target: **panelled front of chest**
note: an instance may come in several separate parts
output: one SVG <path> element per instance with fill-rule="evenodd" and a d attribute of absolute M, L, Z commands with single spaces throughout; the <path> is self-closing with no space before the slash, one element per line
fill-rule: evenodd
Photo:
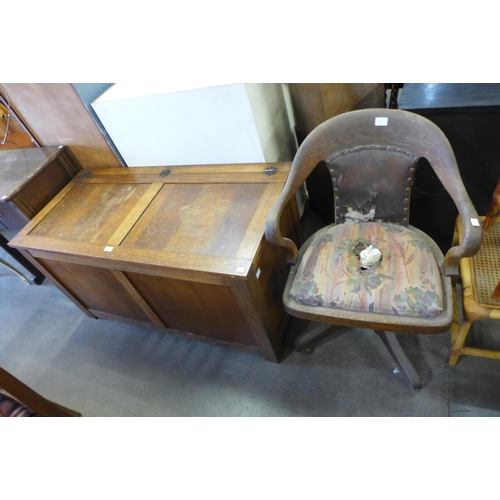
<path fill-rule="evenodd" d="M 16 237 L 12 244 L 21 249 L 87 314 L 94 317 L 119 320 L 200 340 L 262 354 L 266 359 L 277 361 L 288 316 L 282 308 L 281 298 L 288 270 L 283 251 L 267 243 L 263 234 L 265 217 L 284 185 L 290 164 L 276 164 L 276 174 L 268 177 L 265 165 L 116 169 L 97 170 L 79 175 L 55 200 Z M 296 241 L 300 237 L 299 218 L 294 200 L 283 217 L 283 232 Z"/>

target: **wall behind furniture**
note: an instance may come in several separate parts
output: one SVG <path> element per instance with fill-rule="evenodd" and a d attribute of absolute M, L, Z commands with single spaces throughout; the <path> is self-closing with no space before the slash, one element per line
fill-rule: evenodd
<path fill-rule="evenodd" d="M 251 84 L 223 84 L 197 88 L 187 84 L 184 88 L 174 87 L 168 82 L 117 83 L 92 102 L 92 106 L 127 165 L 131 167 L 169 165 L 248 163 L 291 161 L 296 151 L 295 139 L 290 121 L 282 84 L 257 83 Z"/>
<path fill-rule="evenodd" d="M 10 98 L 12 107 L 36 139 L 42 146 L 61 145 L 66 145 L 71 156 L 84 168 L 107 167 L 122 167 L 120 162 L 74 88 L 70 83 L 2 83 Z"/>
<path fill-rule="evenodd" d="M 297 132 L 301 135 L 299 142 L 315 128 L 326 120 L 345 112 L 359 109 L 374 108 L 385 108 L 385 85 L 380 83 L 288 83 L 295 116 Z"/>

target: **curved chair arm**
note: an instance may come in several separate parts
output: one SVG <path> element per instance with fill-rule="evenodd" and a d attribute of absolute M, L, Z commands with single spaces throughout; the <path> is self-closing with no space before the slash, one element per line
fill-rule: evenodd
<path fill-rule="evenodd" d="M 294 263 L 298 254 L 298 250 L 294 242 L 289 239 L 282 236 L 280 229 L 280 221 L 282 212 L 294 194 L 305 181 L 311 172 L 320 162 L 326 158 L 329 147 L 328 137 L 337 135 L 333 127 L 334 121 L 331 119 L 321 124 L 312 131 L 303 142 L 296 154 L 293 160 L 289 176 L 281 193 L 271 209 L 266 220 L 265 229 L 265 234 L 268 241 L 272 244 L 285 248 L 287 255 L 287 263 Z"/>
<path fill-rule="evenodd" d="M 478 221 L 477 213 L 469 199 L 468 203 L 464 203 L 462 207 L 458 207 L 463 229 L 463 236 L 460 244 L 449 249 L 445 256 L 444 263 L 444 271 L 447 276 L 458 276 L 459 272 L 459 265 L 460 259 L 472 256 L 476 254 L 481 244 L 482 236 L 482 230 L 480 225 L 476 225 L 471 221 Z"/>
<path fill-rule="evenodd" d="M 282 191 L 270 211 L 266 220 L 265 227 L 265 236 L 270 243 L 285 248 L 287 255 L 287 263 L 294 263 L 298 254 L 298 250 L 297 247 L 293 241 L 282 236 L 280 229 L 280 222 L 282 211 L 289 201 L 294 192 L 290 196 L 284 191 Z"/>

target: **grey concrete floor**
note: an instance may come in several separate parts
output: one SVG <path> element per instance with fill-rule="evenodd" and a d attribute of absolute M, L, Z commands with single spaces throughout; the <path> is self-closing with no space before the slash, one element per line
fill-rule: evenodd
<path fill-rule="evenodd" d="M 262 417 L 379 416 L 500 416 L 500 361 L 462 356 L 455 368 L 448 366 L 449 334 L 400 336 L 400 342 L 422 378 L 424 388 L 415 393 L 410 390 L 399 373 L 394 373 L 395 364 L 379 338 L 369 330 L 341 330 L 317 346 L 314 352 L 308 356 L 292 351 L 289 346 L 294 337 L 311 325 L 293 318 L 288 329 L 284 356 L 280 364 L 269 363 L 259 356 L 189 340 L 116 322 L 88 318 L 53 285 L 46 280 L 41 286 L 27 285 L 11 272 L 0 266 L 0 365 L 46 397 L 82 413 L 85 417 L 106 416 L 258 416 Z M 498 346 L 499 323 L 484 321 L 473 326 L 472 341 Z M 0 258 L 14 262 L 7 254 L 0 250 Z"/>

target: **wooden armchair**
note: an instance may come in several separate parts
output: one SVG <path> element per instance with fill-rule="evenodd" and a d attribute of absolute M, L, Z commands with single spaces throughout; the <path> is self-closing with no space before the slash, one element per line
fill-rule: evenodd
<path fill-rule="evenodd" d="M 412 389 L 422 387 L 418 375 L 399 345 L 395 332 L 431 334 L 448 331 L 452 322 L 452 278 L 457 278 L 460 259 L 475 254 L 481 242 L 481 229 L 475 226 L 477 214 L 463 185 L 451 146 L 440 129 L 427 119 L 405 111 L 385 109 L 372 109 L 345 113 L 323 123 L 306 138 L 296 154 L 287 183 L 267 218 L 265 232 L 269 241 L 286 249 L 291 267 L 283 299 L 285 309 L 293 316 L 323 323 L 326 329 L 332 324 L 373 329 L 383 340 Z M 422 156 L 427 159 L 455 203 L 464 223 L 463 239 L 444 256 L 433 240 L 423 232 L 409 225 L 410 196 L 417 163 Z M 335 223 L 322 229 L 309 238 L 299 252 L 294 243 L 280 235 L 280 219 L 283 208 L 321 160 L 327 163 L 333 182 Z M 371 264 L 363 259 L 370 244 Z"/>
<path fill-rule="evenodd" d="M 459 326 L 458 317 L 457 302 L 455 299 L 455 315 L 451 333 L 451 353 L 449 364 L 455 366 L 460 355 L 466 355 L 500 359 L 500 351 L 469 346 L 464 345 L 473 322 L 482 319 L 500 319 L 500 178 L 485 217 L 481 217 L 483 234 L 482 244 L 477 254 L 472 257 L 461 259 L 460 266 L 463 294 L 462 298 L 464 319 L 463 323 Z M 454 244 L 460 242 L 464 236 L 463 223 L 459 216 L 456 223 L 454 238 Z"/>

